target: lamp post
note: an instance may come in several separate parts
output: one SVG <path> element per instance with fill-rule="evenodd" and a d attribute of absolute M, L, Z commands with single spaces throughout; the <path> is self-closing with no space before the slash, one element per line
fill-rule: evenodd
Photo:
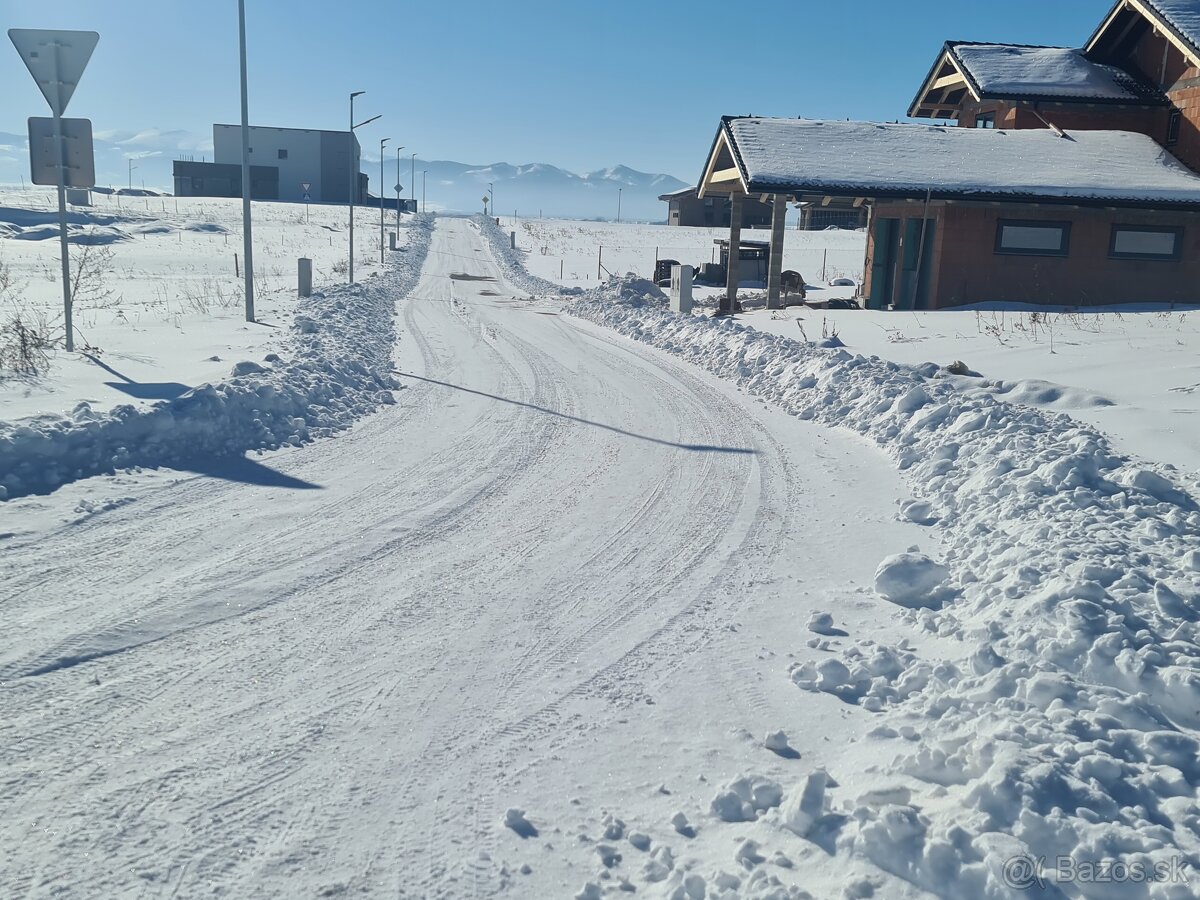
<path fill-rule="evenodd" d="M 249 128 L 245 4 L 244 0 L 239 1 L 241 135 L 242 148 L 241 161 L 243 228 L 244 274 L 245 314 L 246 321 L 251 322 L 255 321 L 253 269 L 253 250 L 251 212 L 252 185 L 250 175 L 250 141 Z"/>
<path fill-rule="evenodd" d="M 422 193 L 421 212 L 426 213 L 426 182 L 427 170 L 423 170 L 422 189 Z"/>
<path fill-rule="evenodd" d="M 128 188 L 131 192 L 132 188 L 132 171 L 139 167 L 133 165 L 133 159 L 129 157 L 128 162 Z"/>
<path fill-rule="evenodd" d="M 396 149 L 396 195 L 397 199 L 396 216 L 396 220 L 397 238 L 399 234 L 400 224 L 400 197 L 401 193 L 400 188 L 400 151 L 406 148 L 399 146 Z"/>
<path fill-rule="evenodd" d="M 415 205 L 415 158 L 416 154 L 414 151 L 411 155 L 410 166 L 410 191 L 414 201 L 414 207 Z"/>
<path fill-rule="evenodd" d="M 618 188 L 618 199 L 617 220 L 616 218 L 617 223 L 621 223 L 621 203 L 623 188 Z"/>
<path fill-rule="evenodd" d="M 354 101 L 356 97 L 363 95 L 366 91 L 357 91 L 350 94 L 350 128 L 348 137 L 349 165 L 350 174 L 349 191 L 349 256 L 348 279 L 350 284 L 354 284 L 354 211 L 358 177 L 358 167 L 354 152 L 355 144 L 354 130 L 378 119 L 380 115 L 375 116 L 359 124 L 354 124 Z"/>
<path fill-rule="evenodd" d="M 385 262 L 384 251 L 384 200 L 383 196 L 384 192 L 383 184 L 384 178 L 384 151 L 385 145 L 391 138 L 382 138 L 380 141 L 380 202 L 380 253 L 381 267 Z"/>
<path fill-rule="evenodd" d="M 492 215 L 494 216 L 496 207 L 494 202 L 493 183 L 488 183 L 489 204 L 492 211 Z"/>

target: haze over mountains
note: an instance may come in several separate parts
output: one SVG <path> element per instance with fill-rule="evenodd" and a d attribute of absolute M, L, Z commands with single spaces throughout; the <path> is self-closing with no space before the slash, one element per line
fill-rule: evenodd
<path fill-rule="evenodd" d="M 546 163 L 473 165 L 452 161 L 415 159 L 415 183 L 411 185 L 414 162 L 402 154 L 399 177 L 404 197 L 422 198 L 422 172 L 428 209 L 468 212 L 482 211 L 482 199 L 491 182 L 498 214 L 597 219 L 616 219 L 619 203 L 622 219 L 634 221 L 664 221 L 668 212 L 657 196 L 686 187 L 686 183 L 670 175 L 644 173 L 621 165 L 579 175 Z M 120 188 L 130 186 L 129 160 L 133 160 L 132 186 L 172 192 L 172 160 L 177 159 L 212 160 L 211 140 L 186 132 L 149 130 L 140 132 L 96 132 L 94 141 L 98 184 Z M 19 184 L 30 179 L 26 135 L 0 132 L 0 183 Z M 362 170 L 370 177 L 370 193 L 377 195 L 379 184 L 379 159 L 367 154 L 371 142 L 365 142 Z M 394 196 L 397 158 L 385 156 L 384 180 L 385 196 Z"/>

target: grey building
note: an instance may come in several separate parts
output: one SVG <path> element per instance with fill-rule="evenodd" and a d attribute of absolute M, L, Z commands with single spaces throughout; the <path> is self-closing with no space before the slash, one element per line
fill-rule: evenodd
<path fill-rule="evenodd" d="M 362 203 L 367 199 L 368 176 L 361 172 L 361 148 L 352 132 L 250 126 L 251 195 L 253 199 L 298 202 L 305 200 L 304 183 L 309 185 L 308 200 L 323 203 L 349 203 L 349 174 L 352 169 L 358 173 L 355 202 Z M 241 126 L 216 123 L 213 127 L 214 163 L 178 160 L 174 162 L 175 195 L 180 196 L 241 197 Z"/>
<path fill-rule="evenodd" d="M 731 218 L 729 198 L 712 196 L 700 199 L 697 187 L 691 187 L 659 196 L 660 200 L 668 204 L 669 213 L 667 224 L 674 226 L 729 227 Z M 742 205 L 742 228 L 765 228 L 771 225 L 771 205 L 747 198 Z"/>

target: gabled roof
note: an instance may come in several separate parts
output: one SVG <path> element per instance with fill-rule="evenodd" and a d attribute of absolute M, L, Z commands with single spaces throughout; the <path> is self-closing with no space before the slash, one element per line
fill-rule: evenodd
<path fill-rule="evenodd" d="M 909 116 L 915 118 L 948 118 L 938 113 L 950 113 L 956 110 L 968 93 L 976 100 L 991 100 L 1153 105 L 1165 104 L 1166 99 L 1158 89 L 1142 82 L 1119 68 L 1091 61 L 1079 50 L 1071 48 L 948 41 L 909 109 Z"/>
<path fill-rule="evenodd" d="M 1171 41 L 1195 64 L 1200 65 L 1200 0 L 1119 0 L 1097 29 L 1084 48 L 1089 56 L 1110 56 L 1112 50 L 1116 50 L 1139 18 L 1162 29 Z"/>
<path fill-rule="evenodd" d="M 702 192 L 739 190 L 751 195 L 781 193 L 793 196 L 893 197 L 974 200 L 1005 200 L 1104 206 L 1154 207 L 1168 205 L 1200 210 L 1200 179 L 1146 135 L 1114 131 L 1081 131 L 1062 136 L 1051 130 L 1002 130 L 882 123 L 741 117 L 724 117 L 701 183 Z"/>

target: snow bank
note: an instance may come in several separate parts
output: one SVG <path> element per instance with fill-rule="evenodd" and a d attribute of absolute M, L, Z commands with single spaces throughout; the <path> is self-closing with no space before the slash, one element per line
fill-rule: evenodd
<path fill-rule="evenodd" d="M 826 692 L 881 714 L 869 740 L 875 742 L 880 775 L 922 786 L 909 803 L 863 803 L 830 790 L 823 796 L 847 817 L 836 847 L 940 897 L 1020 897 L 1005 879 L 1004 863 L 1018 853 L 1083 864 L 1170 868 L 1171 878 L 1134 885 L 1073 881 L 1069 896 L 1195 897 L 1200 886 L 1200 740 L 1200 588 L 1198 487 L 1168 469 L 1154 471 L 1115 454 L 1104 436 L 1060 413 L 1011 405 L 986 394 L 966 396 L 939 376 L 937 366 L 910 367 L 747 329 L 731 320 L 673 314 L 645 283 L 620 278 L 570 304 L 571 313 L 687 359 L 804 419 L 854 430 L 876 442 L 906 474 L 917 499 L 937 510 L 940 562 L 899 556 L 881 566 L 886 588 L 911 597 L 940 587 L 944 567 L 956 590 L 943 609 L 903 609 L 902 619 L 962 648 L 949 659 L 925 659 L 903 641 L 894 648 L 859 641 L 839 654 L 796 664 L 791 678 L 802 689 Z M 722 819 L 742 795 L 731 787 L 715 812 Z M 805 823 L 788 808 L 787 822 Z"/>
<path fill-rule="evenodd" d="M 140 408 L 125 404 L 101 415 L 83 401 L 67 416 L 47 415 L 12 423 L 0 422 L 0 499 L 50 491 L 70 481 L 123 468 L 175 465 L 196 459 L 300 444 L 347 427 L 355 419 L 393 401 L 390 391 L 399 386 L 392 375 L 395 302 L 416 284 L 429 244 L 431 219 L 418 220 L 409 231 L 409 252 L 398 253 L 384 276 L 362 284 L 335 288 L 300 301 L 288 351 L 266 357 L 265 365 L 243 360 L 233 367 L 228 381 L 200 386 L 175 399 Z"/>
<path fill-rule="evenodd" d="M 521 251 L 512 249 L 509 233 L 497 226 L 494 218 L 477 215 L 471 218 L 488 242 L 491 254 L 501 271 L 506 281 L 516 288 L 532 295 L 579 295 L 583 291 L 578 288 L 569 288 L 530 274 L 525 267 L 524 255 Z"/>

